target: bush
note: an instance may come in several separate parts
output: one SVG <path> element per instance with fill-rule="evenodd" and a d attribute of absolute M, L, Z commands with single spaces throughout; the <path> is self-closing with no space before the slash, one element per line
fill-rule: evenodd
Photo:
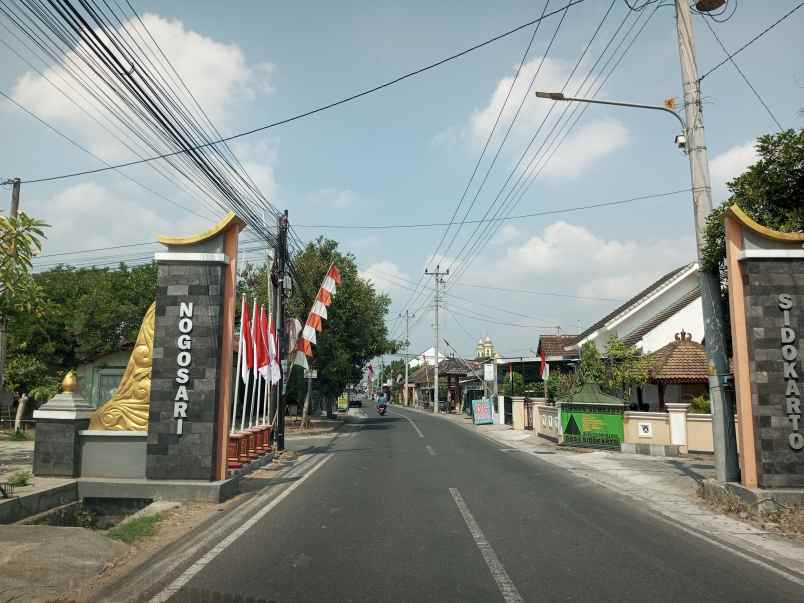
<path fill-rule="evenodd" d="M 153 515 L 149 515 L 137 518 L 110 529 L 107 534 L 110 538 L 130 544 L 139 540 L 153 536 L 155 532 L 155 526 L 163 519 L 162 515 L 157 513 Z"/>
<path fill-rule="evenodd" d="M 30 438 L 21 430 L 16 430 L 10 435 L 10 440 L 15 441 L 28 441 Z"/>
<path fill-rule="evenodd" d="M 32 474 L 27 471 L 17 471 L 9 476 L 7 480 L 6 480 L 8 484 L 14 487 L 22 487 L 26 486 L 30 484 L 32 479 Z"/>
<path fill-rule="evenodd" d="M 693 413 L 702 414 L 711 414 L 711 406 L 709 398 L 704 394 L 697 396 L 693 397 L 690 402 L 689 412 Z"/>

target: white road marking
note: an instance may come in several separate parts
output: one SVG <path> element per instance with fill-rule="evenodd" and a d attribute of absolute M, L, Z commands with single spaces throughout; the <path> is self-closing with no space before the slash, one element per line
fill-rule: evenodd
<path fill-rule="evenodd" d="M 506 603 L 524 603 L 524 600 L 504 568 L 492 547 L 485 537 L 482 531 L 467 506 L 462 496 L 457 488 L 450 488 L 449 490 L 461 514 L 497 585 Z"/>
<path fill-rule="evenodd" d="M 206 566 L 259 521 L 310 477 L 334 455 L 328 454 L 308 471 L 305 475 L 295 482 L 238 528 L 204 555 L 186 570 L 181 575 L 162 591 L 151 599 L 149 603 L 162 603 L 167 601 L 175 594 Z"/>
<path fill-rule="evenodd" d="M 390 411 L 388 411 L 389 413 L 390 414 L 404 418 L 412 425 L 418 434 L 420 438 L 424 438 L 423 434 L 420 430 L 416 423 L 411 419 L 405 415 Z"/>
<path fill-rule="evenodd" d="M 435 456 L 436 454 L 432 447 L 429 444 L 425 446 L 428 452 L 431 456 Z"/>

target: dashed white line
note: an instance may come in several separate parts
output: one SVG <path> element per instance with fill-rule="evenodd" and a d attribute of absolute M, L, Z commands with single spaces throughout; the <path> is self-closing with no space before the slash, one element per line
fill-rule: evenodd
<path fill-rule="evenodd" d="M 423 434 L 417 425 L 413 420 L 406 416 L 405 415 L 390 411 L 388 411 L 389 413 L 390 414 L 401 417 L 405 418 L 414 428 L 418 434 L 420 438 L 424 438 Z"/>
<path fill-rule="evenodd" d="M 425 446 L 428 452 L 431 456 L 435 456 L 436 454 L 432 447 L 429 444 Z"/>
<path fill-rule="evenodd" d="M 524 600 L 508 574 L 468 508 L 462 496 L 457 488 L 450 488 L 449 490 L 461 514 L 497 585 L 506 603 L 524 603 Z"/>
<path fill-rule="evenodd" d="M 186 570 L 175 580 L 161 592 L 151 598 L 150 603 L 160 603 L 168 601 L 175 594 L 206 566 L 241 536 L 250 529 L 313 474 L 333 456 L 328 454 L 300 478 L 249 519 L 220 542 Z"/>

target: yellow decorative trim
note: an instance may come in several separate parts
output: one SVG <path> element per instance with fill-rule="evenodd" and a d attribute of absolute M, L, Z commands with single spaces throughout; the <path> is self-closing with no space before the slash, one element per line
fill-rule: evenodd
<path fill-rule="evenodd" d="M 793 242 L 804 242 L 804 233 L 794 232 L 785 232 L 773 230 L 758 223 L 748 215 L 739 207 L 735 204 L 732 204 L 727 211 L 732 216 L 746 227 L 755 232 L 767 238 L 780 241 Z"/>
<path fill-rule="evenodd" d="M 122 431 L 147 431 L 148 425 L 150 397 L 153 342 L 155 326 L 155 314 L 156 304 L 154 303 L 147 310 L 125 372 L 113 397 L 93 412 L 90 418 L 89 430 Z"/>
<path fill-rule="evenodd" d="M 173 246 L 188 245 L 195 244 L 210 239 L 219 234 L 226 229 L 232 224 L 236 224 L 241 231 L 245 227 L 246 223 L 233 212 L 229 212 L 222 220 L 209 229 L 196 235 L 180 237 L 162 236 L 158 236 L 158 241 L 163 244 Z"/>

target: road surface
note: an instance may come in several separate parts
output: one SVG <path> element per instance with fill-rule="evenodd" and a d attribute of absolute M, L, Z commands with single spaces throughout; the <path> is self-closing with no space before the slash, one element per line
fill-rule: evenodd
<path fill-rule="evenodd" d="M 570 475 L 532 455 L 505 453 L 493 442 L 436 417 L 396 407 L 383 419 L 367 408 L 368 422 L 357 426 L 345 426 L 338 437 L 295 441 L 294 447 L 313 447 L 306 470 L 290 479 L 283 494 L 268 498 L 239 532 L 179 570 L 155 594 L 164 601 L 178 591 L 174 600 L 198 600 L 200 593 L 222 593 L 227 601 L 239 596 L 278 602 L 476 601 L 481 602 L 552 601 L 706 601 L 753 602 L 804 601 L 804 588 L 779 574 L 676 528 L 610 491 Z"/>

